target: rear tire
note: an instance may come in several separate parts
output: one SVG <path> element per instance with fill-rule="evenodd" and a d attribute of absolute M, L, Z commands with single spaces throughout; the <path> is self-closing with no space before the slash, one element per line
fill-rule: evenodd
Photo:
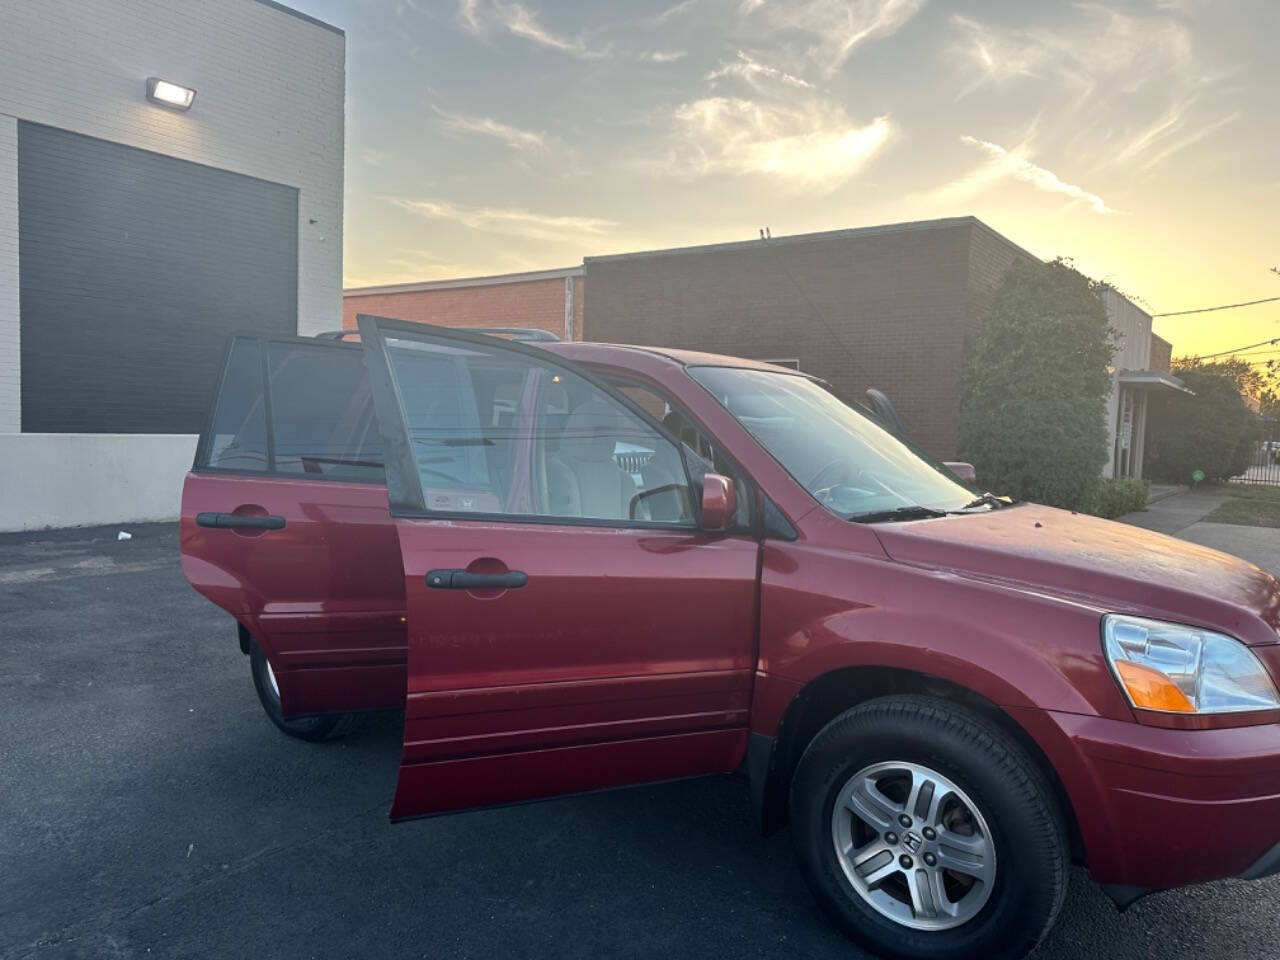
<path fill-rule="evenodd" d="M 1016 960 L 1030 952 L 1049 930 L 1064 902 L 1068 880 L 1068 845 L 1061 812 L 1045 776 L 1016 741 L 982 716 L 950 702 L 919 696 L 895 696 L 869 701 L 841 714 L 817 734 L 804 753 L 791 784 L 792 837 L 805 879 L 828 915 L 854 941 L 878 956 L 917 960 Z"/>
<path fill-rule="evenodd" d="M 274 725 L 289 736 L 305 741 L 314 742 L 338 738 L 348 733 L 354 718 L 348 714 L 325 715 L 285 719 L 282 714 L 280 698 L 268 660 L 257 643 L 252 643 L 250 651 L 250 661 L 253 683 L 263 710 Z"/>

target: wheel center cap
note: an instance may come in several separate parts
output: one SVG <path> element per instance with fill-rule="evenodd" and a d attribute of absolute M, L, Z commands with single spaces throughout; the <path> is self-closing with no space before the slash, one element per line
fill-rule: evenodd
<path fill-rule="evenodd" d="M 919 851 L 923 843 L 922 837 L 910 831 L 903 835 L 901 843 L 903 847 L 913 854 Z"/>

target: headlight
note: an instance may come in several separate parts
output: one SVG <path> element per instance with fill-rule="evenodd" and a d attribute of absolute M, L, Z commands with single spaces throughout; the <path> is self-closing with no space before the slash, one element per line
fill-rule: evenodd
<path fill-rule="evenodd" d="M 1280 709 L 1280 696 L 1262 664 L 1246 646 L 1234 638 L 1199 628 L 1111 613 L 1103 617 L 1104 651 L 1118 681 L 1134 708 L 1191 715 Z"/>

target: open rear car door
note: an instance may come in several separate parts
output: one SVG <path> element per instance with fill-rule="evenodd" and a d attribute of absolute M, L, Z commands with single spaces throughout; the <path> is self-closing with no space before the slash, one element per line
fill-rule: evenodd
<path fill-rule="evenodd" d="M 361 316 L 359 328 L 386 453 L 388 494 L 403 564 L 408 627 L 408 681 L 403 753 L 392 819 L 732 770 L 744 755 L 755 655 L 758 542 L 748 532 L 713 533 L 698 528 L 698 501 L 678 444 L 650 415 L 579 368 L 542 350 L 498 339 Z"/>

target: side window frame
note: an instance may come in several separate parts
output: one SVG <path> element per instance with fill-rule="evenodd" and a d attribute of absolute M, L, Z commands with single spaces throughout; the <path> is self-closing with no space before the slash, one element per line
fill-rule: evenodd
<path fill-rule="evenodd" d="M 224 475 L 254 477 L 268 477 L 313 482 L 383 485 L 385 481 L 386 466 L 384 461 L 384 478 L 363 478 L 276 470 L 276 449 L 269 346 L 273 344 L 300 345 L 325 349 L 335 349 L 357 352 L 361 350 L 359 344 L 342 341 L 295 336 L 266 335 L 254 330 L 232 334 L 227 340 L 221 370 L 206 417 L 204 427 L 198 439 L 191 472 Z M 213 430 L 219 404 L 229 371 L 232 354 L 236 341 L 253 341 L 258 348 L 260 372 L 261 396 L 265 422 L 267 468 L 259 470 L 216 466 L 208 463 Z M 364 357 L 360 356 L 360 363 L 364 366 Z"/>
<path fill-rule="evenodd" d="M 647 391 L 677 413 L 714 445 L 715 451 L 729 463 L 744 486 L 743 495 L 748 506 L 747 524 L 735 524 L 728 533 L 756 535 L 760 528 L 760 488 L 751 475 L 736 458 L 729 454 L 727 447 L 665 387 L 641 375 L 630 371 L 617 373 L 609 372 L 601 375 L 610 386 L 621 388 L 630 386 Z M 679 440 L 679 450 L 682 459 L 686 459 L 686 445 Z M 690 476 L 690 491 L 695 490 Z M 692 452 L 702 460 L 700 451 Z"/>
<path fill-rule="evenodd" d="M 627 529 L 690 532 L 700 529 L 700 496 L 693 496 L 694 487 L 679 439 L 638 404 L 615 389 L 593 371 L 552 352 L 525 343 L 457 330 L 363 314 L 356 317 L 373 391 L 375 408 L 383 438 L 390 510 L 392 517 Z M 426 506 L 420 478 L 409 444 L 408 428 L 402 412 L 402 399 L 396 379 L 391 371 L 384 333 L 446 343 L 459 343 L 491 351 L 512 353 L 577 376 L 634 417 L 672 446 L 684 475 L 693 509 L 693 517 L 687 524 L 637 519 L 618 520 L 553 515 L 431 510 Z"/>

